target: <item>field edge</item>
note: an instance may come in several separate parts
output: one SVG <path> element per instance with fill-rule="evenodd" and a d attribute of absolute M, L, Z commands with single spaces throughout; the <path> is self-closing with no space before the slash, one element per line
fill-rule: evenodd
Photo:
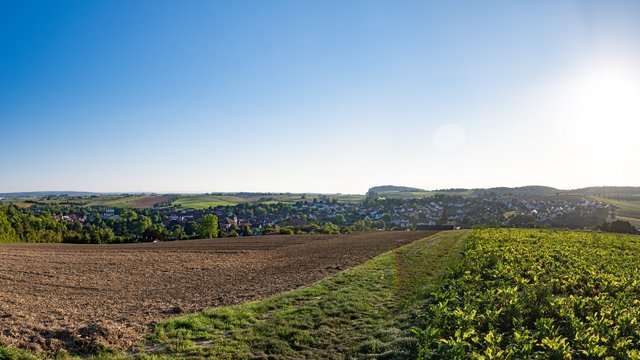
<path fill-rule="evenodd" d="M 239 358 L 251 356 L 320 357 L 324 358 L 346 353 L 374 355 L 392 352 L 408 355 L 414 351 L 415 343 L 411 333 L 415 316 L 440 279 L 447 274 L 452 265 L 461 259 L 466 237 L 470 231 L 454 231 L 435 234 L 381 254 L 364 263 L 306 286 L 275 295 L 269 298 L 231 306 L 214 308 L 200 313 L 169 319 L 157 324 L 144 351 L 132 356 L 149 359 L 181 357 L 196 358 Z"/>

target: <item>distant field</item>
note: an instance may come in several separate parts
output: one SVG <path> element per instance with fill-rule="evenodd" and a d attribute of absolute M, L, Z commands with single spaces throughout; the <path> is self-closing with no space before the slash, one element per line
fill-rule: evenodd
<path fill-rule="evenodd" d="M 210 207 L 223 206 L 234 206 L 243 203 L 261 203 L 266 204 L 289 203 L 295 203 L 301 201 L 311 201 L 315 198 L 325 197 L 329 199 L 335 199 L 341 202 L 359 202 L 365 199 L 365 195 L 322 194 L 256 194 L 202 195 L 182 195 L 171 203 L 174 205 L 179 205 L 184 208 L 199 209 L 205 209 Z"/>
<path fill-rule="evenodd" d="M 616 215 L 634 218 L 640 218 L 640 197 L 625 197 L 624 200 L 617 198 L 611 198 L 593 197 L 593 198 L 612 205 L 616 207 Z"/>
<path fill-rule="evenodd" d="M 189 209 L 204 209 L 219 206 L 233 206 L 243 203 L 262 203 L 266 204 L 289 203 L 295 203 L 301 201 L 311 201 L 315 198 L 335 199 L 341 202 L 359 202 L 365 199 L 365 195 L 349 194 L 280 194 L 240 193 L 238 194 L 222 194 L 208 195 L 204 194 L 184 195 L 148 195 L 130 196 L 114 195 L 67 197 L 53 197 L 49 200 L 45 198 L 13 198 L 0 200 L 0 205 L 15 205 L 19 207 L 29 207 L 34 205 L 25 201 L 35 201 L 41 204 L 57 205 L 68 204 L 83 206 L 101 206 L 117 208 L 135 208 L 139 209 L 152 208 L 155 204 L 168 202 Z"/>
<path fill-rule="evenodd" d="M 240 203 L 250 202 L 246 199 L 238 196 L 228 195 L 213 196 L 205 195 L 186 195 L 180 197 L 172 202 L 173 205 L 178 205 L 184 208 L 199 209 L 205 209 L 210 207 L 223 206 L 234 206 Z"/>
<path fill-rule="evenodd" d="M 558 195 L 547 195 L 525 196 L 514 196 L 514 198 L 519 199 L 533 200 L 542 201 L 577 201 L 583 198 L 590 200 L 594 200 L 592 196 L 586 195 L 564 194 L 560 194 Z"/>
<path fill-rule="evenodd" d="M 168 201 L 171 197 L 163 195 L 143 195 L 141 196 L 134 196 L 100 197 L 91 199 L 85 206 L 99 206 L 127 208 L 137 208 L 141 209 L 146 208 L 152 208 L 155 204 Z"/>
<path fill-rule="evenodd" d="M 21 208 L 27 208 L 31 206 L 32 204 L 24 202 L 24 199 L 3 199 L 5 200 L 0 200 L 0 205 L 6 206 L 9 205 L 14 205 Z"/>

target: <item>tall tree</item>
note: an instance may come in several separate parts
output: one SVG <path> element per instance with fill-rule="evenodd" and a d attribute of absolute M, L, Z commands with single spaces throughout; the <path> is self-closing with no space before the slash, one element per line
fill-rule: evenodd
<path fill-rule="evenodd" d="M 198 225 L 198 236 L 205 239 L 214 238 L 218 237 L 218 217 L 215 215 L 208 214 L 203 216 Z"/>
<path fill-rule="evenodd" d="M 15 231 L 8 220 L 6 215 L 4 211 L 0 209 L 0 243 L 16 242 L 20 241 Z"/>

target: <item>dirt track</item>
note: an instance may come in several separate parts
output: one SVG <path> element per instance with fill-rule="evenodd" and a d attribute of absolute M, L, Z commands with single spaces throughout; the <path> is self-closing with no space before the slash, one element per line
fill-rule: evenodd
<path fill-rule="evenodd" d="M 123 349 L 130 348 L 149 330 L 153 323 L 176 314 L 193 312 L 206 308 L 258 299 L 313 282 L 351 266 L 361 263 L 378 254 L 431 234 L 427 232 L 376 232 L 346 235 L 277 236 L 117 245 L 23 244 L 0 245 L 0 344 L 27 348 L 34 351 L 49 351 L 64 347 L 73 351 L 89 352 L 97 346 L 106 345 Z"/>

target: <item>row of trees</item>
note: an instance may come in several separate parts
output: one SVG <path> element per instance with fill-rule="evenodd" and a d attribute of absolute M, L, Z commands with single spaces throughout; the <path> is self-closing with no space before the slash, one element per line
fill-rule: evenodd
<path fill-rule="evenodd" d="M 612 222 L 606 222 L 606 221 L 601 224 L 597 226 L 597 229 L 605 232 L 617 233 L 630 234 L 638 234 L 638 231 L 629 221 L 616 220 Z"/>
<path fill-rule="evenodd" d="M 321 224 L 314 222 L 300 226 L 273 227 L 269 225 L 259 230 L 252 229 L 247 226 L 240 227 L 233 225 L 225 232 L 221 231 L 218 216 L 206 213 L 199 221 L 191 221 L 184 224 L 164 225 L 161 218 L 152 214 L 126 209 L 121 210 L 117 217 L 102 217 L 98 211 L 81 213 L 76 209 L 76 213 L 86 217 L 84 222 L 60 220 L 60 209 L 43 206 L 36 206 L 27 211 L 13 206 L 4 208 L 0 208 L 0 242 L 55 242 L 100 244 L 105 243 L 120 243 L 140 241 L 148 241 L 181 240 L 195 238 L 209 238 L 277 234 L 292 234 L 313 233 L 334 234 L 381 229 L 385 229 L 385 221 L 368 221 L 361 219 L 357 220 L 350 225 L 345 225 L 343 219 L 336 219 L 338 224 L 327 222 Z M 74 213 L 68 209 L 67 213 Z"/>
<path fill-rule="evenodd" d="M 214 238 L 220 235 L 217 215 L 206 215 L 198 222 L 189 222 L 185 226 L 175 225 L 168 229 L 160 220 L 146 215 L 142 215 L 130 210 L 123 211 L 118 219 L 109 220 L 101 218 L 98 214 L 92 216 L 85 222 L 76 221 L 72 222 L 61 221 L 50 210 L 37 208 L 27 212 L 13 206 L 4 208 L 0 207 L 0 243 L 23 242 L 43 242 L 92 243 L 96 244 L 162 240 L 177 240 L 193 238 Z"/>

